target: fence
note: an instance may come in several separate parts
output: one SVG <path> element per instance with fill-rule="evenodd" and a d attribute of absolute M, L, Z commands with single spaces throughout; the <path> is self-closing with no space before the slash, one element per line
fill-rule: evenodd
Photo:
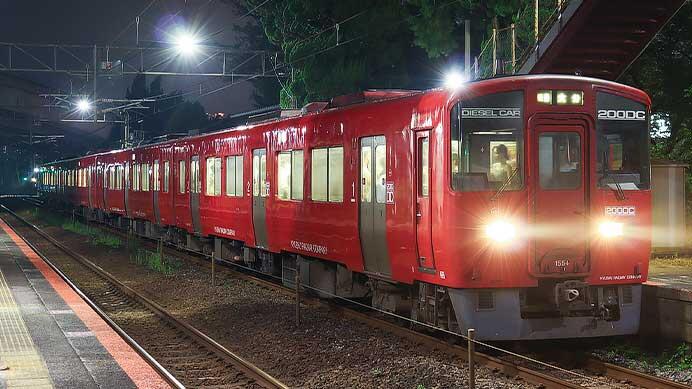
<path fill-rule="evenodd" d="M 505 74 L 514 74 L 555 22 L 559 20 L 570 0 L 535 0 L 518 11 L 513 23 L 507 27 L 493 27 L 490 32 L 490 37 L 485 41 L 479 54 L 474 60 L 472 72 L 474 79 L 487 78 Z"/>

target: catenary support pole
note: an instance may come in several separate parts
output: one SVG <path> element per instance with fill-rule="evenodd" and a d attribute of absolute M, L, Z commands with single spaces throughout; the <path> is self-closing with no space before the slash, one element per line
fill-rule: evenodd
<path fill-rule="evenodd" d="M 300 268 L 296 260 L 295 275 L 295 280 L 296 300 L 295 315 L 296 327 L 300 327 Z"/>
<path fill-rule="evenodd" d="M 468 353 L 469 375 L 469 389 L 475 389 L 475 359 L 474 361 L 475 353 L 475 345 L 474 341 L 475 335 L 475 329 L 468 329 L 467 336 L 468 334 Z"/>

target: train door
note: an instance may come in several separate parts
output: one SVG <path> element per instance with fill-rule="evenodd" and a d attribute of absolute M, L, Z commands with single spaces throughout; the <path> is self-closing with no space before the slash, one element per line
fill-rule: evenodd
<path fill-rule="evenodd" d="M 252 193 L 253 215 L 253 222 L 256 246 L 262 248 L 268 248 L 268 241 L 266 229 L 266 199 L 269 191 L 269 187 L 267 183 L 266 164 L 266 149 L 253 149 L 252 170 L 252 178 L 253 184 Z"/>
<path fill-rule="evenodd" d="M 102 205 L 103 210 L 107 212 L 108 210 L 107 194 L 108 194 L 109 173 L 111 168 L 109 165 L 104 165 L 102 169 Z"/>
<path fill-rule="evenodd" d="M 153 195 L 154 215 L 156 223 L 160 225 L 161 221 L 159 204 L 160 180 L 160 164 L 158 159 L 155 159 L 153 166 Z"/>
<path fill-rule="evenodd" d="M 125 215 L 130 217 L 129 197 L 130 181 L 130 163 L 128 160 L 124 165 L 124 186 L 123 190 L 124 196 L 124 201 Z"/>
<path fill-rule="evenodd" d="M 424 271 L 429 270 L 434 271 L 435 267 L 432 246 L 431 200 L 430 195 L 430 184 L 429 131 L 424 131 L 416 133 L 416 146 L 414 164 L 414 170 L 416 178 L 416 187 L 414 188 L 416 200 L 416 231 L 419 269 Z"/>
<path fill-rule="evenodd" d="M 201 233 L 200 206 L 200 200 L 201 184 L 200 171 L 199 156 L 194 154 L 191 158 L 190 167 L 190 206 L 193 228 L 195 233 Z"/>
<path fill-rule="evenodd" d="M 94 207 L 93 203 L 92 194 L 92 181 L 93 183 L 92 170 L 93 172 L 92 166 L 88 166 L 87 169 L 87 184 L 88 200 L 88 204 L 89 208 L 93 208 Z"/>
<path fill-rule="evenodd" d="M 360 198 L 360 219 L 359 224 L 361 244 L 364 260 L 365 271 L 385 275 L 391 275 L 391 270 L 386 241 L 386 141 L 384 136 L 361 137 L 360 158 L 361 187 Z"/>
<path fill-rule="evenodd" d="M 584 145 L 588 144 L 586 138 L 587 130 L 581 125 L 539 124 L 535 126 L 534 145 L 537 155 L 537 162 L 534 166 L 533 185 L 535 189 L 533 201 L 534 223 L 542 233 L 536 235 L 534 243 L 535 259 L 533 270 L 536 275 L 553 275 L 563 273 L 584 273 L 589 269 L 587 250 L 587 213 L 586 200 L 588 184 L 586 177 L 587 168 L 584 164 L 586 152 Z"/>

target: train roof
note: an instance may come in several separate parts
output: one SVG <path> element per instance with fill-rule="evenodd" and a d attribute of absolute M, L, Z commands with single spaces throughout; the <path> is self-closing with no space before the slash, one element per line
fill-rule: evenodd
<path fill-rule="evenodd" d="M 334 97 L 328 102 L 313 102 L 307 104 L 295 114 L 284 117 L 277 117 L 201 134 L 187 136 L 126 148 L 110 150 L 42 164 L 41 166 L 73 161 L 85 158 L 102 156 L 127 151 L 159 146 L 237 131 L 246 130 L 275 123 L 287 122 L 296 119 L 324 113 L 354 108 L 367 104 L 373 104 L 420 97 L 426 95 L 436 94 L 442 96 L 447 95 L 446 100 L 455 100 L 465 95 L 469 90 L 468 86 L 452 92 L 439 88 L 424 90 L 378 89 L 372 89 Z M 470 81 L 464 85 L 490 87 L 518 83 L 524 84 L 530 81 L 548 80 L 586 83 L 624 90 L 630 94 L 636 96 L 650 105 L 650 99 L 646 93 L 639 89 L 612 81 L 595 78 L 572 75 L 548 74 L 538 74 L 536 75 L 508 75 Z"/>

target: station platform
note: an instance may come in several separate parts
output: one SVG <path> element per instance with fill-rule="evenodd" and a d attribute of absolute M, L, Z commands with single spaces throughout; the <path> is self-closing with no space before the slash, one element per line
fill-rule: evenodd
<path fill-rule="evenodd" d="M 0 388 L 131 388 L 135 387 L 158 388 L 169 387 L 153 368 L 112 329 L 84 300 L 0 219 Z"/>
<path fill-rule="evenodd" d="M 642 326 L 641 331 L 644 335 L 649 335 L 676 341 L 692 342 L 692 267 L 684 261 L 682 265 L 670 265 L 660 260 L 660 264 L 653 261 L 649 271 L 648 282 L 644 283 L 641 319 Z"/>

